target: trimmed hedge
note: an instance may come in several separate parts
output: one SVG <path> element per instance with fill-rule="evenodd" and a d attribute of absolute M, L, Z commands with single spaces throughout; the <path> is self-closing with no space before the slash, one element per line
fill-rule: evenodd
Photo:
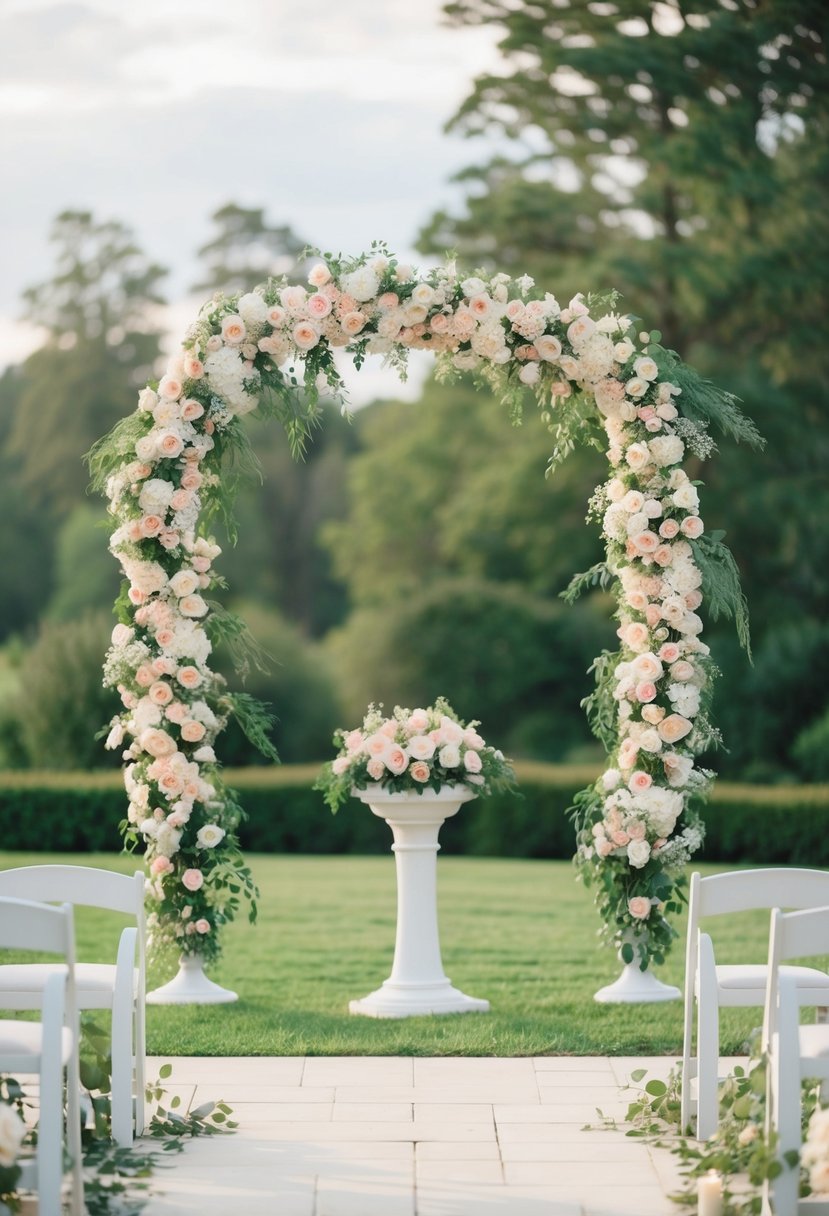
<path fill-rule="evenodd" d="M 390 837 L 387 827 L 356 800 L 332 817 L 312 787 L 317 765 L 225 770 L 228 781 L 238 792 L 249 816 L 241 831 L 242 846 L 251 853 L 380 854 L 389 851 Z M 119 842 L 117 827 L 125 812 L 125 797 L 119 773 L 0 772 L 0 847 L 3 851 L 114 852 Z M 829 786 L 754 786 L 719 783 L 704 812 L 707 834 L 702 860 L 829 866 Z M 573 851 L 573 829 L 565 813 L 575 792 L 594 777 L 596 769 L 526 762 L 517 764 L 521 795 L 499 795 L 475 802 L 445 824 L 440 833 L 443 853 L 538 858 L 569 858 Z"/>

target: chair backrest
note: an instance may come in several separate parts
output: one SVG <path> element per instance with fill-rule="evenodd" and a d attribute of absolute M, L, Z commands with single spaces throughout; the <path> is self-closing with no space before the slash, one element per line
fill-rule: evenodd
<path fill-rule="evenodd" d="M 134 915 L 143 923 L 144 893 L 145 879 L 141 871 L 126 875 L 98 868 L 66 865 L 40 865 L 0 871 L 0 896 L 40 901 L 48 903 L 67 902 L 77 905 L 111 910 Z"/>
<path fill-rule="evenodd" d="M 0 948 L 41 951 L 63 955 L 69 965 L 74 966 L 74 931 L 73 910 L 70 903 L 57 907 L 38 902 L 5 897 L 0 897 Z"/>
<path fill-rule="evenodd" d="M 813 955 L 829 955 L 829 906 L 784 913 L 777 907 L 772 911 L 771 922 L 769 961 L 771 966 L 776 966 L 788 959 L 803 958 Z"/>
<path fill-rule="evenodd" d="M 800 868 L 769 868 L 738 871 L 707 877 L 698 876 L 696 910 L 698 917 L 713 916 L 757 909 L 787 908 L 804 909 L 829 905 L 829 871 Z"/>

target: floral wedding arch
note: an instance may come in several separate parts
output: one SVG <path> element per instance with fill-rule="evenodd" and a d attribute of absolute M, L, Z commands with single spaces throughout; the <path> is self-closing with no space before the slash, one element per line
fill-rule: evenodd
<path fill-rule="evenodd" d="M 342 347 L 359 368 L 367 354 L 379 353 L 403 375 L 408 349 L 433 349 L 443 379 L 469 372 L 499 396 L 517 423 L 528 391 L 534 394 L 554 443 L 549 472 L 580 442 L 607 449 L 611 475 L 589 503 L 606 541 L 606 561 L 571 582 L 568 599 L 591 584 L 613 591 L 621 650 L 595 659 L 596 689 L 585 702 L 591 726 L 609 754 L 605 773 L 576 798 L 577 865 L 594 890 L 606 937 L 644 969 L 662 961 L 675 933 L 665 914 L 679 911 L 684 865 L 703 840 L 697 807 L 712 779 L 694 760 L 718 738 L 707 716 L 715 668 L 701 636 L 703 597 L 711 615 L 732 615 L 747 645 L 746 613 L 733 560 L 719 536 L 704 531 L 697 490 L 682 463 L 711 454 L 710 424 L 756 445 L 760 437 L 729 396 L 702 379 L 616 309 L 616 296 L 575 298 L 564 308 L 526 276 L 459 275 L 453 261 L 419 276 L 379 245 L 352 259 L 326 255 L 312 266 L 306 287 L 276 278 L 244 295 L 216 296 L 205 304 L 159 383 L 140 392 L 137 410 L 96 445 L 90 457 L 94 483 L 107 495 L 116 526 L 110 545 L 125 575 L 103 681 L 119 691 L 124 711 L 113 719 L 106 746 L 123 750 L 129 807 L 122 828 L 128 846 L 146 845 L 153 947 L 216 958 L 221 927 L 235 916 L 246 897 L 254 920 L 256 891 L 235 835 L 243 812 L 222 778 L 215 741 L 231 715 L 272 758 L 266 711 L 246 695 L 231 693 L 209 664 L 216 639 L 244 640 L 244 624 L 206 597 L 221 581 L 212 568 L 220 550 L 208 534 L 210 518 L 229 508 L 233 485 L 222 470 L 249 451 L 242 417 L 256 409 L 281 421 L 296 455 L 317 418 L 321 393 L 343 401 L 343 384 L 332 353 Z"/>

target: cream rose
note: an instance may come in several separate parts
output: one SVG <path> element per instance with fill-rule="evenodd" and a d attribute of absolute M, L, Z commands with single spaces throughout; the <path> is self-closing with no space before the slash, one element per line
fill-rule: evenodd
<path fill-rule="evenodd" d="M 692 723 L 680 714 L 675 713 L 669 715 L 660 722 L 656 728 L 661 739 L 666 743 L 673 744 L 687 735 L 692 730 Z"/>
<path fill-rule="evenodd" d="M 417 760 L 410 764 L 408 771 L 413 780 L 423 783 L 429 780 L 430 774 L 430 769 L 428 764 L 422 760 Z"/>

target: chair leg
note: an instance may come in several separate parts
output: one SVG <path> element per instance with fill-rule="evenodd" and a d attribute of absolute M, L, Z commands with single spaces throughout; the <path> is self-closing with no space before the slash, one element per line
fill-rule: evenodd
<path fill-rule="evenodd" d="M 36 1153 L 38 1205 L 39 1216 L 61 1216 L 61 1193 L 63 1170 L 63 1069 L 58 1035 L 48 1038 L 44 1035 L 41 1062 L 37 1152 Z"/>
<path fill-rule="evenodd" d="M 706 991 L 701 984 L 698 1002 L 697 1058 L 697 1139 L 708 1140 L 717 1131 L 718 1121 L 719 1014 L 716 991 Z"/>
<path fill-rule="evenodd" d="M 132 1008 L 126 1008 L 116 1000 L 113 1005 L 111 1035 L 111 1058 L 112 1064 L 111 1097 L 112 1137 L 120 1146 L 129 1147 L 133 1141 L 133 1099 L 132 1094 L 133 1072 L 133 1046 L 132 1042 L 133 1014 Z"/>
<path fill-rule="evenodd" d="M 71 1160 L 71 1191 L 70 1208 L 71 1216 L 85 1216 L 86 1210 L 84 1197 L 82 1140 L 81 1131 L 81 1087 L 79 1065 L 80 1025 L 78 1020 L 73 1028 L 74 1040 L 74 1048 L 67 1065 L 67 1150 Z"/>
<path fill-rule="evenodd" d="M 769 1073 L 767 1084 L 767 1128 L 778 1133 L 777 1155 L 781 1158 L 785 1152 L 793 1149 L 799 1152 L 801 1145 L 801 1082 L 798 1058 L 780 1060 L 780 1036 L 778 1035 L 772 1045 L 768 1067 Z M 765 1186 L 765 1192 L 775 1216 L 798 1216 L 799 1169 L 784 1166 L 781 1174 Z"/>
<path fill-rule="evenodd" d="M 146 1042 L 145 1011 L 143 1003 L 139 1000 L 135 1012 L 135 1137 L 142 1136 L 145 1125 L 145 1105 L 146 1101 L 145 1088 Z"/>

